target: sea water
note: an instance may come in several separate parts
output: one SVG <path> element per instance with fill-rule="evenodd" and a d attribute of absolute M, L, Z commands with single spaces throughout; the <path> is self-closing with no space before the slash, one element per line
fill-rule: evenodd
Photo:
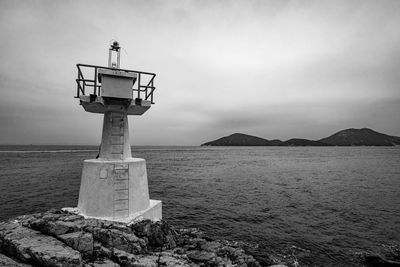
<path fill-rule="evenodd" d="M 252 252 L 260 258 L 273 254 L 297 259 L 301 266 L 361 266 L 360 253 L 375 253 L 392 246 L 400 244 L 400 147 L 140 147 L 132 149 L 133 156 L 147 159 L 149 187 L 151 198 L 163 200 L 163 217 L 177 227 L 199 227 L 212 237 L 244 241 L 254 246 Z M 0 164 L 0 220 L 23 214 L 77 205 L 82 164 L 84 159 L 94 158 L 97 154 L 97 147 L 64 146 L 0 146 Z"/>

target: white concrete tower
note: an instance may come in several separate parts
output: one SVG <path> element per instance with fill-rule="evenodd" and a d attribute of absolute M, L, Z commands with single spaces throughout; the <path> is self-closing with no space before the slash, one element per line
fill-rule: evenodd
<path fill-rule="evenodd" d="M 124 222 L 141 219 L 161 220 L 162 216 L 162 206 L 161 201 L 149 199 L 146 163 L 144 159 L 132 158 L 129 138 L 128 115 L 141 115 L 150 108 L 153 103 L 154 82 L 155 74 L 151 73 L 130 70 L 120 69 L 120 47 L 118 42 L 113 42 L 109 49 L 108 67 L 104 67 L 82 64 L 78 64 L 77 93 L 76 98 L 80 98 L 80 103 L 87 112 L 104 114 L 102 137 L 100 149 L 98 158 L 84 161 L 79 195 L 78 212 L 84 216 Z"/>

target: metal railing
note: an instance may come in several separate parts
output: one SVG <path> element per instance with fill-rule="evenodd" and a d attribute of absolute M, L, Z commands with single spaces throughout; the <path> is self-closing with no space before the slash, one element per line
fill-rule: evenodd
<path fill-rule="evenodd" d="M 137 71 L 133 70 L 119 69 L 92 65 L 82 64 L 77 64 L 78 72 L 78 78 L 76 79 L 77 85 L 77 94 L 74 98 L 79 98 L 80 95 L 86 95 L 86 90 L 90 90 L 90 94 L 97 96 L 101 96 L 101 83 L 98 78 L 98 69 L 105 69 L 123 71 L 137 74 L 137 79 L 132 87 L 133 95 L 133 99 L 140 99 L 149 100 L 154 104 L 153 98 L 153 94 L 155 90 L 154 81 L 156 74 L 152 73 Z M 93 77 L 93 79 L 88 79 L 84 78 L 84 74 L 87 70 L 89 72 L 88 76 Z M 93 76 L 89 74 L 93 72 Z"/>

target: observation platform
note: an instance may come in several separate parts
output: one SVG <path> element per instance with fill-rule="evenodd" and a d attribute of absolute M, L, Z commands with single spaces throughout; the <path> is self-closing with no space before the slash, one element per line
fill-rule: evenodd
<path fill-rule="evenodd" d="M 120 112 L 123 110 L 127 115 L 141 115 L 147 111 L 154 103 L 153 98 L 153 94 L 155 90 L 154 81 L 156 74 L 152 73 L 132 70 L 111 68 L 107 67 L 83 64 L 77 64 L 78 72 L 78 76 L 76 80 L 77 86 L 77 92 L 75 98 L 80 98 L 80 103 L 87 112 L 104 114 L 109 111 Z M 132 88 L 127 91 L 126 88 Z"/>
<path fill-rule="evenodd" d="M 90 95 L 80 95 L 79 100 L 80 98 L 80 103 L 87 112 L 96 113 L 104 113 L 108 111 L 114 111 L 116 112 L 121 111 L 121 105 L 106 104 L 106 99 L 101 96 L 96 96 L 94 102 Z M 151 101 L 147 100 L 143 100 L 139 103 L 133 102 L 126 103 L 126 109 L 127 115 L 141 115 L 148 110 L 151 106 Z"/>

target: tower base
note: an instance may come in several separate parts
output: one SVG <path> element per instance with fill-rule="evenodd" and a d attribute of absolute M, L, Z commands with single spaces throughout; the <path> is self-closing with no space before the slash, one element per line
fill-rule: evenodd
<path fill-rule="evenodd" d="M 77 207 L 76 208 L 68 207 L 62 208 L 63 211 L 65 211 L 77 214 L 77 215 L 81 215 L 85 218 L 92 218 L 100 220 L 104 220 L 109 221 L 129 224 L 148 219 L 149 220 L 154 221 L 158 221 L 162 219 L 162 202 L 159 200 L 151 200 L 150 198 L 150 204 L 148 208 L 146 209 L 130 215 L 131 216 L 125 217 L 120 217 L 116 218 L 104 217 L 89 216 L 80 212 L 79 211 Z"/>
<path fill-rule="evenodd" d="M 162 220 L 162 205 L 161 201 L 149 199 L 146 163 L 144 159 L 136 158 L 129 158 L 122 160 L 108 160 L 100 159 L 95 159 L 85 160 L 83 166 L 81 183 L 77 213 L 89 218 L 95 218 L 99 219 L 123 222 L 129 222 L 142 219 L 158 220 Z"/>

